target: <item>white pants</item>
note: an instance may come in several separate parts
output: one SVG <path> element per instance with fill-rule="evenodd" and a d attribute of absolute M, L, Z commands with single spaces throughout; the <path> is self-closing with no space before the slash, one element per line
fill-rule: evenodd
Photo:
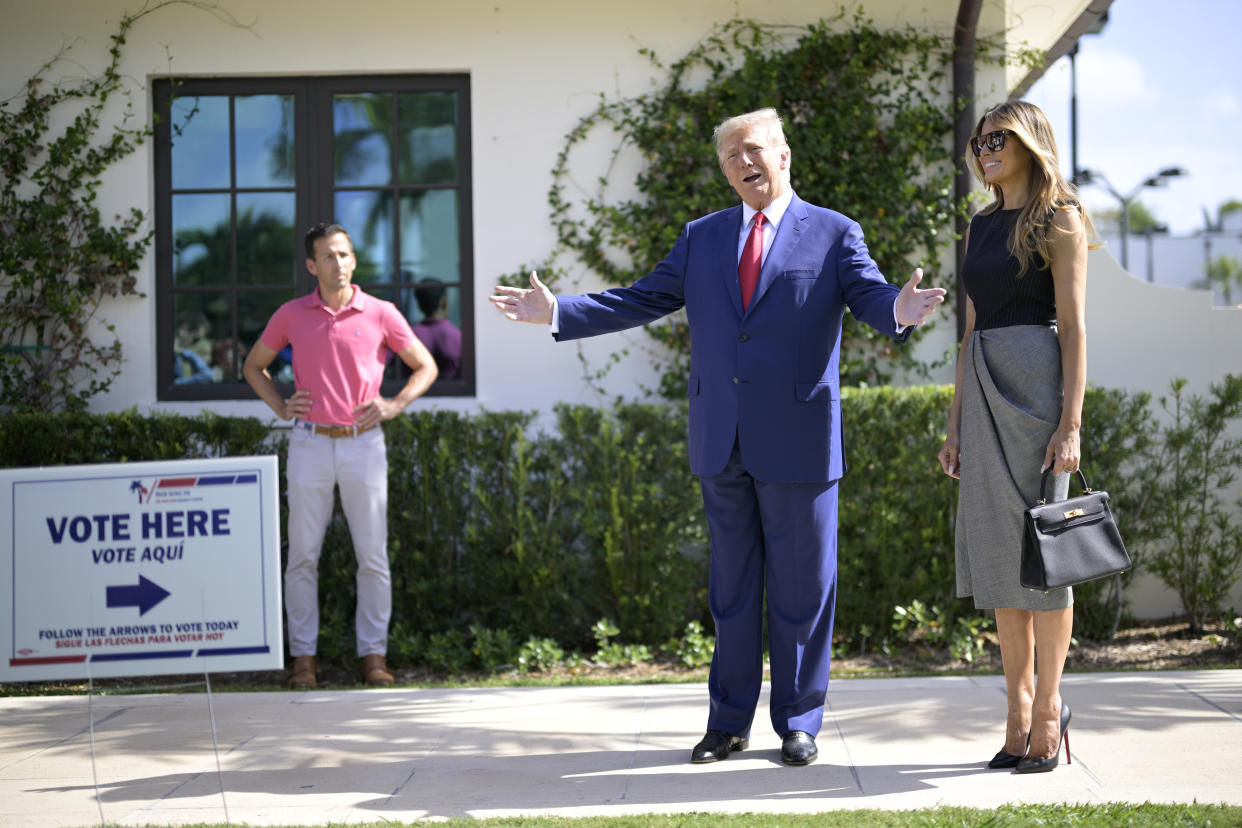
<path fill-rule="evenodd" d="M 288 526 L 289 551 L 285 576 L 285 594 L 289 647 L 291 656 L 316 655 L 319 626 L 318 587 L 318 564 L 324 536 L 334 508 L 333 485 L 339 485 L 342 504 L 353 542 L 357 568 L 356 642 L 358 655 L 385 654 L 392 602 L 387 543 L 387 471 L 386 448 L 382 429 L 378 427 L 355 437 L 333 438 L 295 427 L 290 436 L 287 466 L 289 515 Z"/>

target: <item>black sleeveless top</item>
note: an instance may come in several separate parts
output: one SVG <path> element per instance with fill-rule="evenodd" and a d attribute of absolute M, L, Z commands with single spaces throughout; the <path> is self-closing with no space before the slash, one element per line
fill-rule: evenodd
<path fill-rule="evenodd" d="M 976 215 L 971 221 L 968 250 L 963 262 L 961 278 L 976 311 L 975 331 L 1018 325 L 1054 326 L 1056 319 L 1054 284 L 1050 268 L 1035 269 L 1034 264 L 1018 279 L 1020 264 L 1008 248 L 1008 242 L 1020 210 L 1014 209 Z"/>

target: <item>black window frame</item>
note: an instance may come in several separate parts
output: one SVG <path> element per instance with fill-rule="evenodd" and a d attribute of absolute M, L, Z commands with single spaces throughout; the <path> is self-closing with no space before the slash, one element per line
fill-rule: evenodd
<path fill-rule="evenodd" d="M 221 289 L 176 287 L 173 283 L 172 183 L 171 176 L 173 124 L 170 107 L 174 97 L 273 95 L 293 95 L 295 228 L 292 298 L 310 293 L 317 281 L 305 270 L 302 234 L 315 221 L 334 221 L 333 99 L 335 94 L 446 91 L 456 92 L 456 183 L 459 273 L 458 294 L 462 348 L 460 376 L 452 379 L 439 378 L 425 394 L 430 397 L 476 397 L 475 321 L 474 316 L 473 197 L 470 80 L 469 74 L 411 74 L 290 77 L 164 77 L 153 80 L 155 224 L 154 245 L 156 260 L 156 399 L 162 402 L 183 401 L 202 402 L 252 400 L 257 397 L 239 374 L 237 381 L 204 385 L 174 385 L 174 294 Z M 234 335 L 238 330 L 239 298 L 249 291 L 272 291 L 273 285 L 238 285 L 237 242 L 235 231 L 231 243 L 231 269 L 228 289 L 234 293 L 232 321 Z M 386 379 L 381 388 L 382 395 L 393 396 L 404 385 L 404 380 Z M 230 197 L 235 201 L 238 189 L 235 185 L 236 152 L 231 152 Z M 399 189 L 446 189 L 444 184 Z M 282 393 L 292 393 L 292 385 L 281 383 Z M 393 222 L 399 221 L 398 211 L 393 210 Z M 203 191 L 177 190 L 177 194 Z M 393 233 L 399 246 L 400 233 Z"/>

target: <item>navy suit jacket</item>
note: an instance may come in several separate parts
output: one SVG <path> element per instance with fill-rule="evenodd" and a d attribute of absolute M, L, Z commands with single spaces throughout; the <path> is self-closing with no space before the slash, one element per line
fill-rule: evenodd
<path fill-rule="evenodd" d="M 845 309 L 880 332 L 903 340 L 911 329 L 897 335 L 893 307 L 899 288 L 887 282 L 868 253 L 859 224 L 840 213 L 805 203 L 795 193 L 765 259 L 749 309 L 742 311 L 737 259 L 742 217 L 741 204 L 687 223 L 669 255 L 649 274 L 630 286 L 582 296 L 559 295 L 559 340 L 570 340 L 643 325 L 685 306 L 691 342 L 689 397 L 689 456 L 692 473 L 711 476 L 722 472 L 737 439 L 745 468 L 755 479 L 767 482 L 831 482 L 845 472 L 838 375 L 841 325 Z"/>

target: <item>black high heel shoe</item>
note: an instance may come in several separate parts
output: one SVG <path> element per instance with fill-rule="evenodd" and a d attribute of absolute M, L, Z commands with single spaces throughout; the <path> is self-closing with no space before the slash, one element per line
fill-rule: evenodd
<path fill-rule="evenodd" d="M 991 761 L 987 764 L 987 768 L 992 769 L 1004 769 L 1015 768 L 1024 757 L 1023 755 L 1019 755 L 1009 754 L 1003 750 L 997 752 Z M 1029 735 L 1028 733 L 1027 748 L 1029 751 Z"/>
<path fill-rule="evenodd" d="M 1068 705 L 1062 701 L 1060 719 L 1060 734 L 1058 739 L 1056 752 L 1050 757 L 1039 759 L 1025 757 L 1016 764 L 1015 773 L 1037 773 L 1050 771 L 1058 766 L 1061 744 L 1064 740 L 1066 756 L 1066 765 L 1071 764 L 1071 758 L 1068 737 L 1068 728 L 1071 717 L 1071 711 Z"/>
<path fill-rule="evenodd" d="M 1021 754 L 1016 756 L 1012 754 L 1008 754 L 1003 750 L 996 751 L 996 756 L 992 756 L 992 761 L 986 763 L 988 767 L 995 771 L 997 768 L 1008 767 L 1017 767 L 1017 763 L 1022 761 L 1022 756 L 1026 756 L 1026 754 Z M 1031 735 L 1029 731 L 1026 737 L 1026 749 L 1031 751 Z"/>

